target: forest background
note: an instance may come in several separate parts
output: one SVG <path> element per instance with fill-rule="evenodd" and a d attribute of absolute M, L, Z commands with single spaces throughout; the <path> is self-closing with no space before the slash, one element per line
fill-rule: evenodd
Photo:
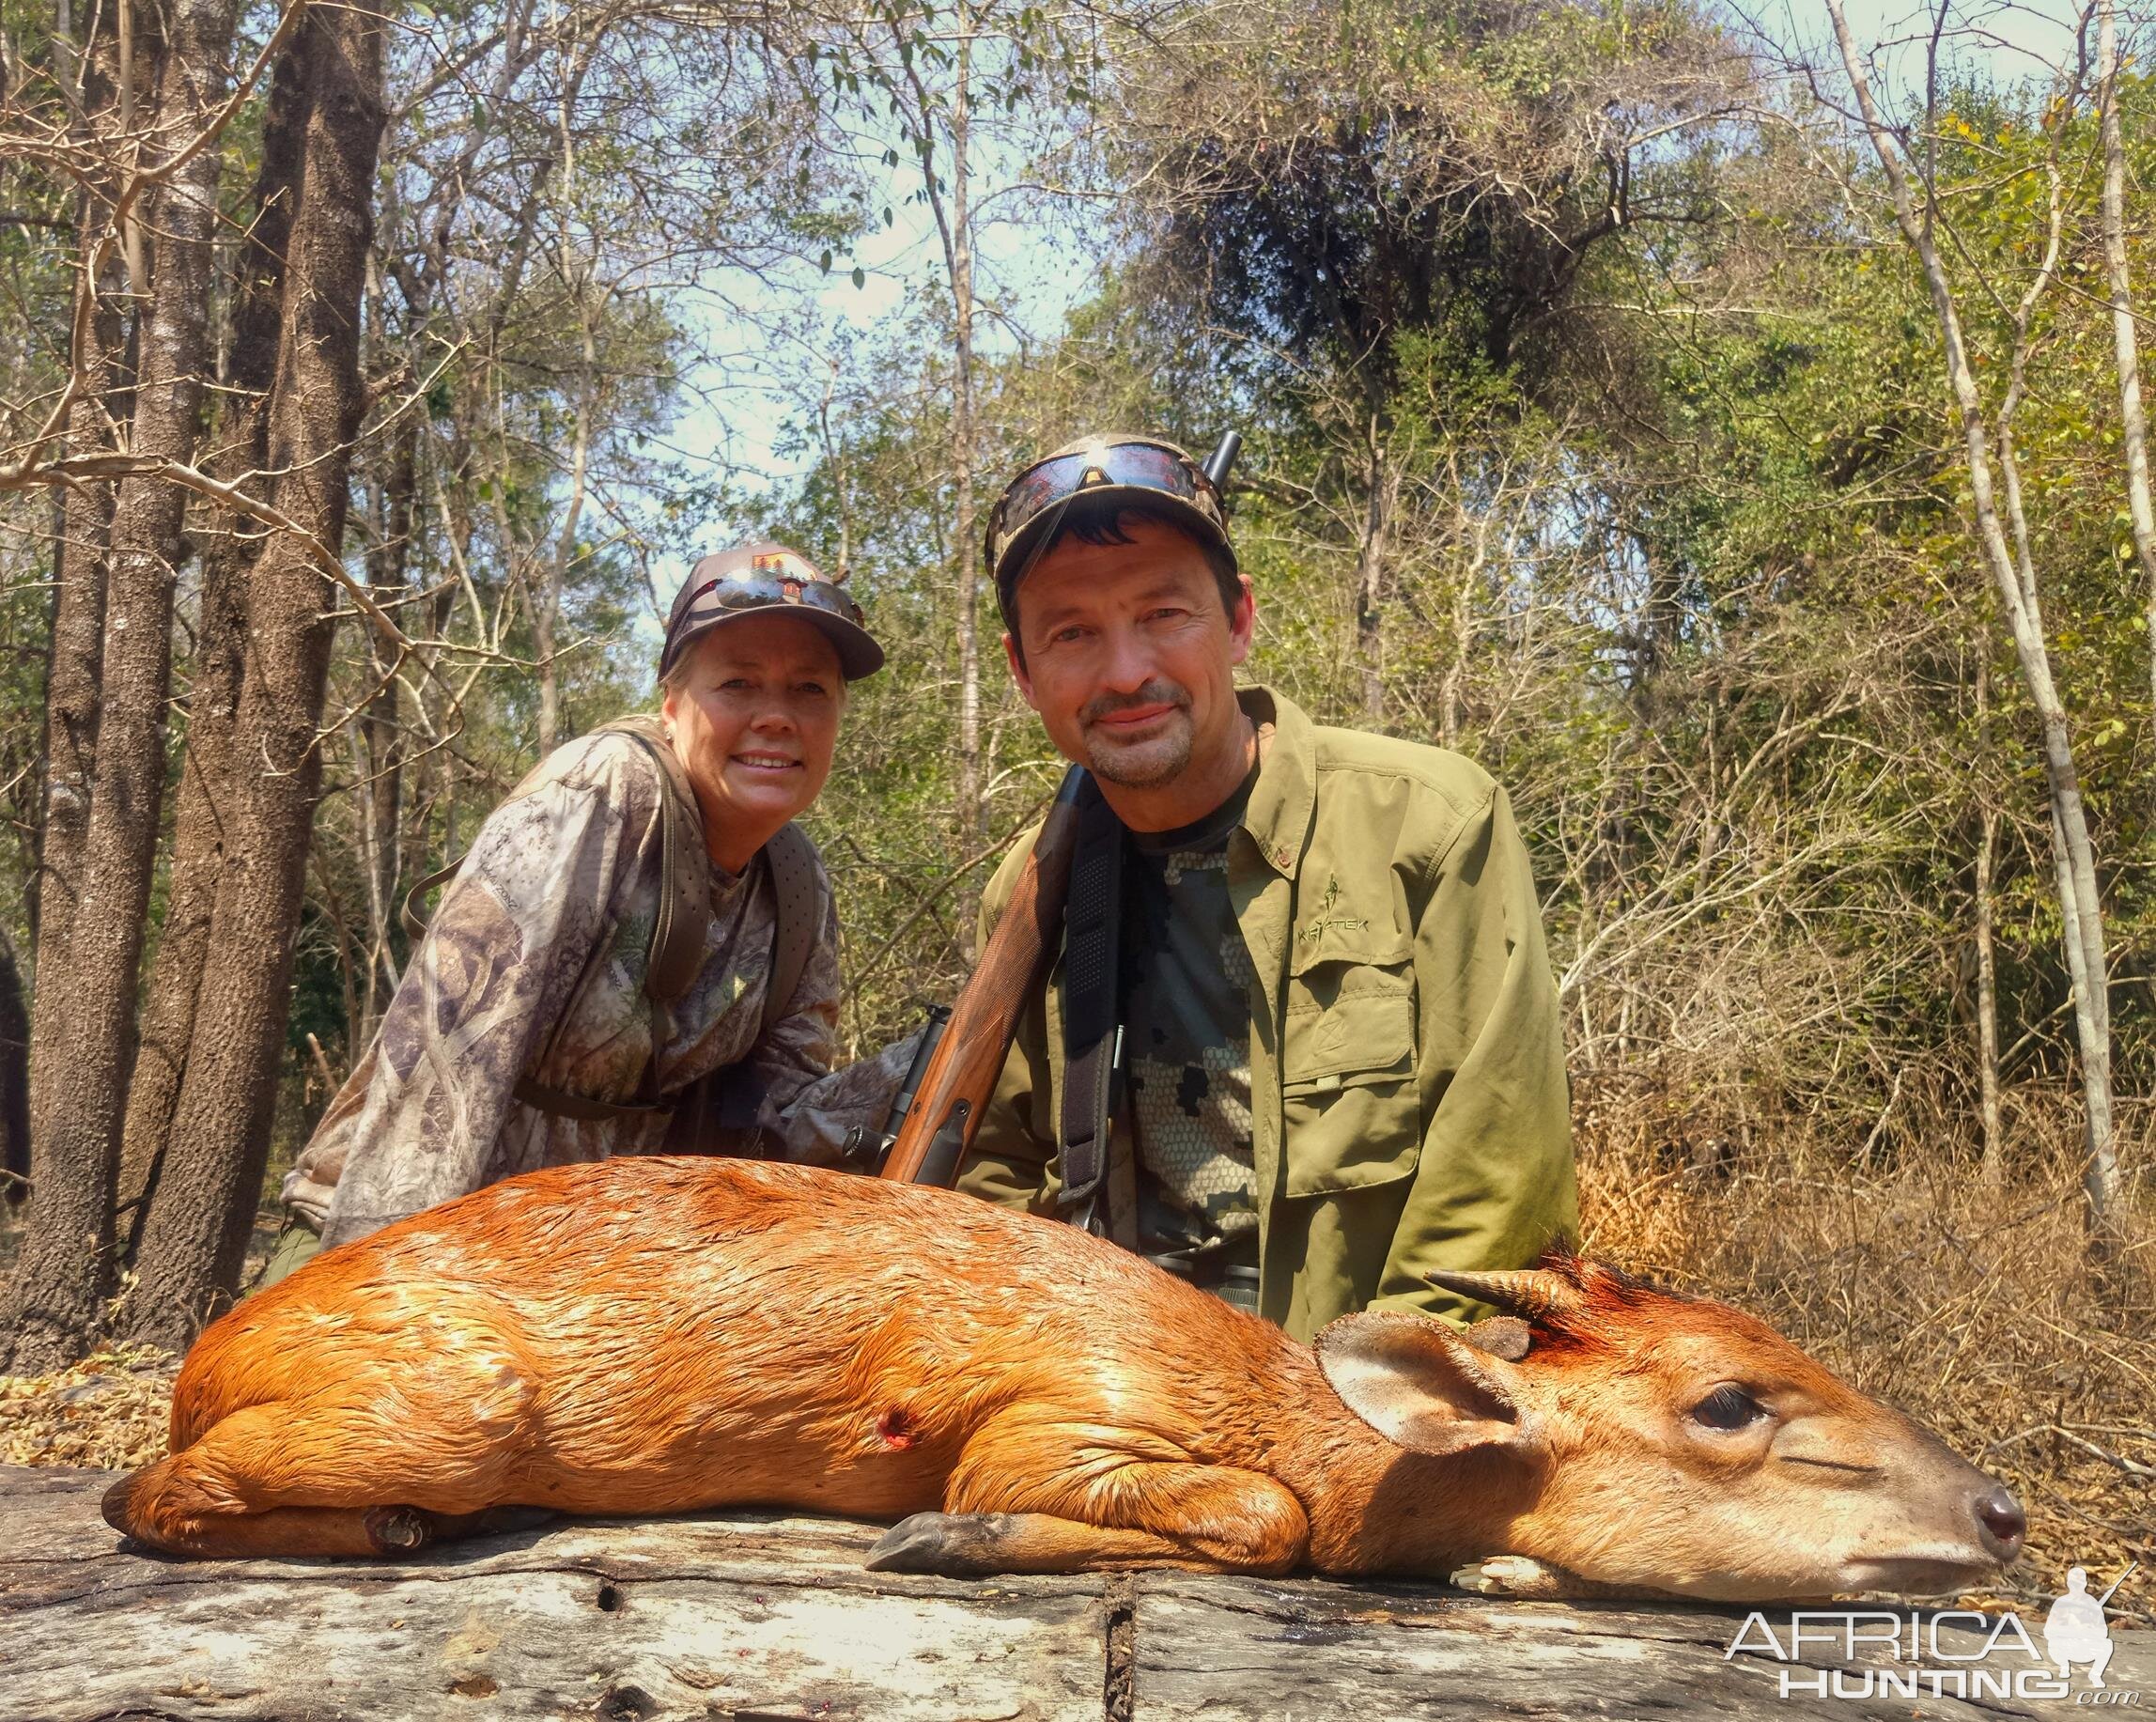
<path fill-rule="evenodd" d="M 1590 1249 L 1759 1312 L 2022 1489 L 2036 1527 L 2017 1593 L 2057 1590 L 2065 1565 L 2156 1564 L 2156 548 L 2138 371 L 2156 263 L 2156 90 L 2141 70 L 2150 14 L 2116 1 L 1748 9 L 1708 0 L 408 0 L 379 13 L 312 0 L 0 0 L 0 1126 L 12 1205 L 0 1406 L 177 1348 L 246 1274 L 259 1202 L 372 1033 L 409 952 L 396 907 L 545 750 L 651 697 L 656 619 L 696 552 L 770 533 L 849 578 L 892 660 L 854 693 L 831 784 L 812 817 L 843 908 L 848 1054 L 874 1050 L 962 983 L 979 885 L 1059 774 L 1005 672 L 977 551 L 987 502 L 1018 464 L 1093 427 L 1248 439 L 1231 500 L 1261 623 L 1251 672 L 1320 717 L 1462 749 L 1506 783 L 1533 850 L 1566 1017 Z M 2146 1575 L 2115 1606 L 2148 1613 Z"/>

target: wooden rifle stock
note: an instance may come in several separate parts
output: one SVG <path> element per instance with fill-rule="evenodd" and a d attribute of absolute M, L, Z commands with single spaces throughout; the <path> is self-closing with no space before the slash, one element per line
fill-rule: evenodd
<path fill-rule="evenodd" d="M 1026 1004 L 1046 977 L 1060 939 L 1077 831 L 1077 801 L 1086 772 L 1074 765 L 1064 778 L 1014 892 L 954 1006 L 880 1173 L 884 1178 L 950 1187 L 996 1086 Z"/>

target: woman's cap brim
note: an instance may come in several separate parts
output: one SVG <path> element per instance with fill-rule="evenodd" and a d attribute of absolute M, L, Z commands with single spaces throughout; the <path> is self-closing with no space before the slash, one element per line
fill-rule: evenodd
<path fill-rule="evenodd" d="M 713 629 L 744 617 L 775 613 L 796 618 L 814 626 L 831 643 L 838 656 L 844 679 L 849 683 L 877 673 L 887 660 L 882 647 L 865 628 L 830 611 L 810 605 L 776 601 L 768 603 L 694 613 L 681 626 L 663 652 L 659 672 L 662 678 L 676 664 L 694 643 Z"/>

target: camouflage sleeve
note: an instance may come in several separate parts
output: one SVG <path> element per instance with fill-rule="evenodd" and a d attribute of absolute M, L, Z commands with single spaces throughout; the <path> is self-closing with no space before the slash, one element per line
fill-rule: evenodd
<path fill-rule="evenodd" d="M 820 922 L 817 939 L 785 1015 L 761 1036 L 750 1061 L 762 1078 L 765 1094 L 758 1124 L 766 1138 L 776 1142 L 778 1157 L 807 1164 L 832 1165 L 840 1162 L 854 1129 L 879 1130 L 911 1063 L 918 1034 L 892 1044 L 876 1055 L 833 1072 L 841 987 L 835 901 L 828 877 L 819 873 Z"/>
<path fill-rule="evenodd" d="M 1498 788 L 1482 816 L 1465 825 L 1439 861 L 1438 878 L 1417 928 L 1419 1065 L 1426 1091 L 1435 1090 L 1418 1168 L 1372 1307 L 1460 1315 L 1463 1302 L 1427 1285 L 1430 1268 L 1500 1269 L 1529 1265 L 1548 1243 L 1577 1236 L 1578 1219 L 1561 1021 L 1529 861 L 1503 791 Z"/>
<path fill-rule="evenodd" d="M 547 1026 L 559 1019 L 610 926 L 616 888 L 639 863 L 640 848 L 616 770 L 577 783 L 551 780 L 497 808 L 482 828 L 404 975 L 369 1050 L 336 1096 L 287 1187 L 302 1200 L 332 1185 L 322 1229 L 325 1247 L 360 1237 L 391 1221 L 468 1192 L 499 1174 L 489 1166 L 521 1076 Z"/>

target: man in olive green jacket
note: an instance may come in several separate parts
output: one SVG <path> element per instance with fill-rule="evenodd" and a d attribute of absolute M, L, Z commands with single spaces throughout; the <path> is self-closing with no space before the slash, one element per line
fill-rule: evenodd
<path fill-rule="evenodd" d="M 1117 1019 L 1126 1035 L 1096 1229 L 1306 1339 L 1339 1314 L 1379 1306 L 1462 1317 L 1483 1311 L 1427 1284 L 1428 1270 L 1521 1267 L 1578 1227 L 1560 1025 L 1528 858 L 1501 788 L 1464 757 L 1422 745 L 1320 726 L 1278 693 L 1233 687 L 1255 622 L 1249 581 L 1237 570 L 1213 486 L 1179 449 L 1144 438 L 1092 438 L 1020 473 L 991 517 L 989 540 L 1013 672 L 1063 754 L 1088 766 L 1125 832 Z M 1062 960 L 1028 1012 L 959 1181 L 971 1193 L 1049 1216 L 1061 1214 L 1065 986 Z M 1031 840 L 1008 858 L 983 899 L 983 937 L 1013 894 Z"/>

